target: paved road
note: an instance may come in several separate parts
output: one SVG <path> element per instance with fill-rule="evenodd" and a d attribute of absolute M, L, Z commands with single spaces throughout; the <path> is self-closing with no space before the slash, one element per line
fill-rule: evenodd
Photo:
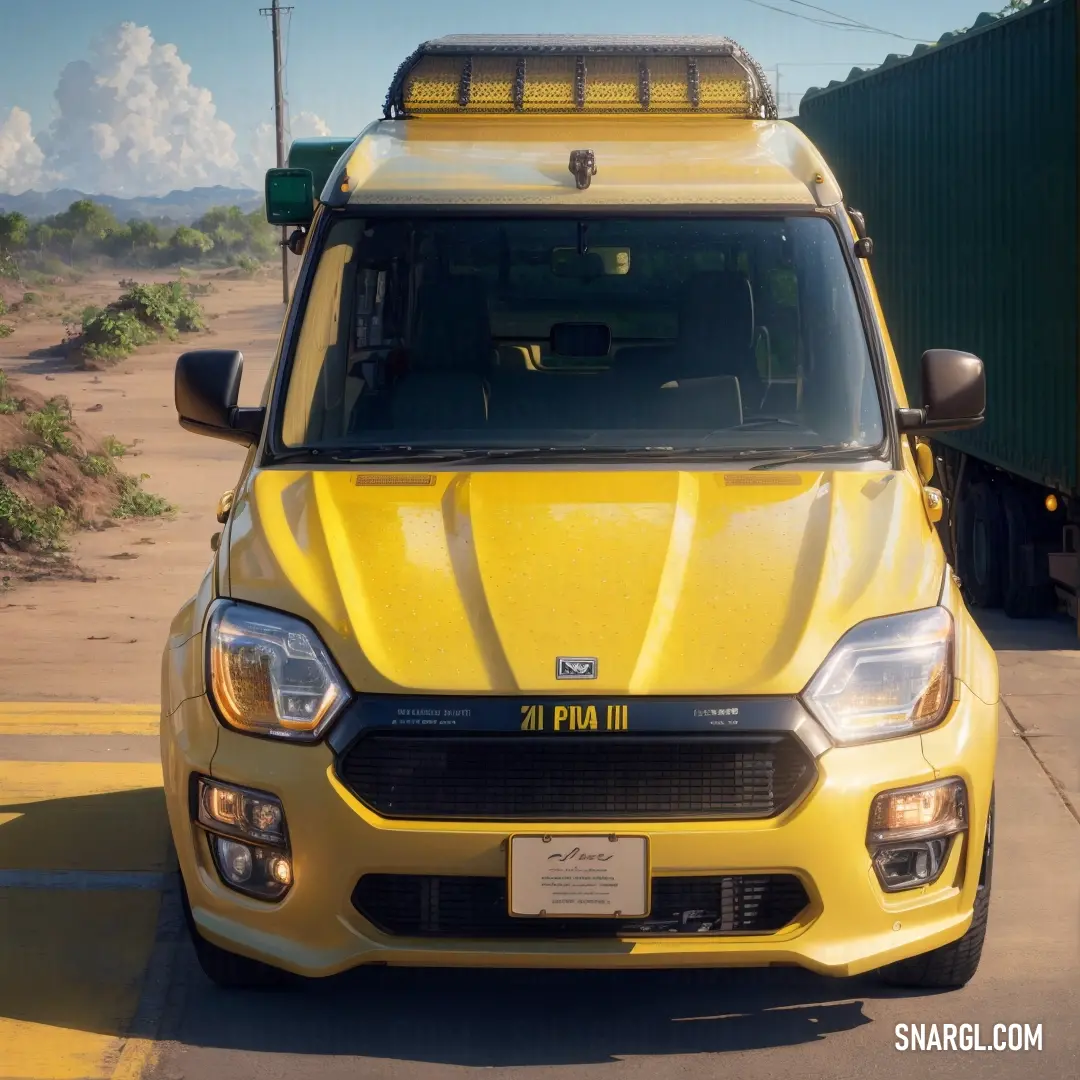
<path fill-rule="evenodd" d="M 938 1077 L 1075 1077 L 1080 1075 L 1080 1027 L 1075 1008 L 1080 959 L 1080 643 L 1065 623 L 1021 624 L 990 618 L 985 628 L 999 650 L 1006 705 L 1000 727 L 998 858 L 989 938 L 982 968 L 969 988 L 953 994 L 907 996 L 884 990 L 870 979 L 828 980 L 795 971 L 648 973 L 469 972 L 371 969 L 274 995 L 222 993 L 203 979 L 180 927 L 174 892 L 167 887 L 160 908 L 154 888 L 168 869 L 152 721 L 132 710 L 117 719 L 80 710 L 67 719 L 52 706 L 37 734 L 28 734 L 30 716 L 0 713 L 0 1077 L 183 1080 L 365 1079 L 442 1080 L 471 1074 L 580 1080 L 600 1075 L 659 1080 L 722 1076 L 893 1077 L 901 1070 Z M 942 1052 L 918 1062 L 894 1049 L 896 1024 L 980 1024 L 984 1043 L 997 1023 L 1042 1025 L 1042 1052 Z"/>

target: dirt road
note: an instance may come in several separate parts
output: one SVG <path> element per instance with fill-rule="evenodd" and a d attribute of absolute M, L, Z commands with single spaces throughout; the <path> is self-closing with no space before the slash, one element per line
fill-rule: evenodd
<path fill-rule="evenodd" d="M 0 340 L 0 367 L 14 380 L 46 396 L 65 394 L 72 403 L 75 420 L 89 435 L 113 435 L 131 448 L 122 463 L 126 471 L 150 474 L 144 485 L 179 508 L 173 518 L 126 522 L 104 531 L 79 533 L 72 544 L 75 561 L 97 581 L 45 581 L 21 586 L 0 596 L 0 700 L 64 700 L 156 703 L 159 696 L 159 659 L 171 617 L 195 588 L 211 556 L 209 541 L 217 526 L 213 515 L 219 495 L 234 484 L 244 456 L 240 446 L 190 435 L 178 427 L 173 401 L 173 370 L 178 352 L 191 348 L 238 347 L 246 357 L 240 404 L 257 404 L 267 375 L 283 316 L 280 281 L 273 276 L 259 280 L 216 280 L 214 293 L 199 299 L 210 318 L 208 331 L 147 347 L 103 372 L 79 371 L 66 359 L 34 357 L 35 353 L 57 344 L 64 335 L 64 319 L 53 317 L 18 323 L 14 336 Z M 46 297 L 50 308 L 76 310 L 88 304 L 104 305 L 119 294 L 116 272 L 91 279 Z M 139 275 L 139 280 L 169 280 L 165 275 Z"/>

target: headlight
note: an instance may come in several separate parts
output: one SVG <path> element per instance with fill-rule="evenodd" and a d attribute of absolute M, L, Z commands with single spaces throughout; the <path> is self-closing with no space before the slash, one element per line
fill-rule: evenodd
<path fill-rule="evenodd" d="M 348 687 L 315 631 L 304 622 L 287 614 L 224 600 L 212 609 L 208 625 L 209 671 L 209 692 L 225 724 L 244 732 L 309 742 L 318 739 L 348 698 Z"/>
<path fill-rule="evenodd" d="M 953 618 L 945 608 L 939 607 L 869 620 L 854 627 L 836 645 L 803 694 L 807 707 L 840 745 L 885 739 L 931 728 L 943 720 L 953 700 Z"/>

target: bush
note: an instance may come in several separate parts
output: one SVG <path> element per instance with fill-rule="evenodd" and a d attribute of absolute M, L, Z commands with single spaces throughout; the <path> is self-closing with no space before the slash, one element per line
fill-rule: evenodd
<path fill-rule="evenodd" d="M 82 334 L 77 343 L 85 356 L 95 359 L 119 359 L 129 355 L 135 348 L 153 342 L 160 332 L 172 337 L 181 332 L 193 332 L 204 328 L 203 313 L 198 303 L 190 296 L 186 284 L 178 281 L 159 285 L 141 284 L 125 278 L 118 284 L 127 291 L 104 309 L 86 308 L 81 315 Z"/>
<path fill-rule="evenodd" d="M 111 458 L 118 458 L 123 457 L 126 453 L 127 447 L 114 436 L 110 435 L 105 437 L 102 443 L 102 448 L 107 456 Z"/>
<path fill-rule="evenodd" d="M 53 506 L 40 511 L 24 498 L 0 482 L 0 538 L 20 544 L 45 550 L 58 550 L 63 547 L 62 536 L 65 523 L 65 513 L 60 507 Z"/>
<path fill-rule="evenodd" d="M 118 310 L 132 310 L 141 321 L 160 332 L 193 332 L 204 328 L 201 306 L 188 294 L 188 288 L 183 282 L 176 281 L 157 285 L 133 284 L 116 303 Z"/>
<path fill-rule="evenodd" d="M 80 463 L 80 470 L 89 477 L 104 477 L 114 470 L 113 462 L 106 456 L 87 454 Z"/>
<path fill-rule="evenodd" d="M 85 356 L 98 359 L 121 359 L 131 354 L 138 346 L 151 343 L 155 338 L 155 332 L 140 320 L 133 311 L 118 311 L 107 309 L 94 311 L 89 310 L 83 315 L 81 349 Z"/>
<path fill-rule="evenodd" d="M 74 453 L 74 445 L 66 433 L 70 430 L 71 415 L 69 406 L 54 398 L 47 402 L 42 409 L 28 414 L 25 419 L 26 427 L 49 447 L 62 453 L 69 454 Z"/>
<path fill-rule="evenodd" d="M 112 515 L 117 518 L 146 517 L 158 516 L 171 512 L 174 508 L 163 498 L 144 491 L 141 486 L 142 480 L 149 478 L 147 473 L 140 476 L 120 475 L 120 500 Z"/>
<path fill-rule="evenodd" d="M 28 446 L 9 451 L 6 457 L 6 463 L 13 470 L 21 472 L 31 479 L 36 478 L 38 472 L 46 457 L 45 451 L 37 447 Z"/>
<path fill-rule="evenodd" d="M 11 324 L 0 323 L 0 338 L 5 338 L 14 333 L 14 328 Z"/>

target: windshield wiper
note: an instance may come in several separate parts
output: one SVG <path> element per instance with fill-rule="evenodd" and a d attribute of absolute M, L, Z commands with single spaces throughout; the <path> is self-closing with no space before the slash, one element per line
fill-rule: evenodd
<path fill-rule="evenodd" d="M 873 448 L 869 447 L 839 444 L 810 448 L 802 451 L 794 450 L 788 454 L 750 466 L 751 470 L 758 470 L 782 467 L 804 461 L 833 459 L 846 460 L 853 459 L 874 460 L 875 456 Z"/>

